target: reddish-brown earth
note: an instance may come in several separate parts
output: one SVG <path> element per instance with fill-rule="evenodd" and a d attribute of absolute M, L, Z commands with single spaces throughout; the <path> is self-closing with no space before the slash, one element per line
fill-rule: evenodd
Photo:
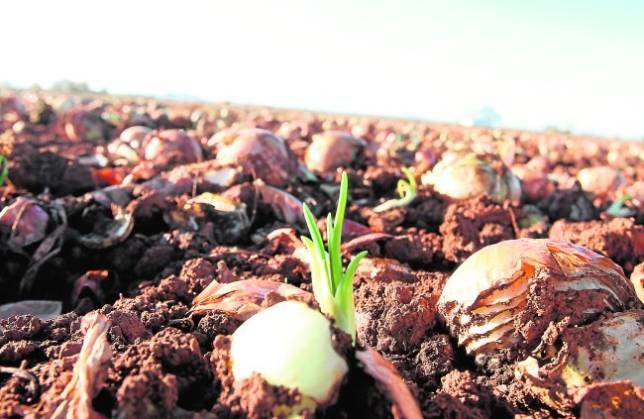
<path fill-rule="evenodd" d="M 618 216 L 608 211 L 611 201 L 583 190 L 575 180 L 581 168 L 606 165 L 621 172 L 619 196 L 644 182 L 644 144 L 545 134 L 251 108 L 107 98 L 83 98 L 23 93 L 0 96 L 0 153 L 8 158 L 9 177 L 0 188 L 0 237 L 0 305 L 29 299 L 62 301 L 62 312 L 25 314 L 13 305 L 0 314 L 0 417 L 50 417 L 72 396 L 65 392 L 80 361 L 84 336 L 83 319 L 95 312 L 105 316 L 110 354 L 90 372 L 93 398 L 88 408 L 93 417 L 143 418 L 152 417 L 187 418 L 270 417 L 274 406 L 296 404 L 298 391 L 272 387 L 259 377 L 235 384 L 227 360 L 228 338 L 242 322 L 224 311 L 190 312 L 193 298 L 213 281 L 228 283 L 245 279 L 286 283 L 310 292 L 311 282 L 307 258 L 298 236 L 305 233 L 300 204 L 306 202 L 319 218 L 334 209 L 341 169 L 347 171 L 350 181 L 350 197 L 344 234 L 344 256 L 366 249 L 370 253 L 359 268 L 354 281 L 359 343 L 376 350 L 394 365 L 418 401 L 424 417 L 474 418 L 571 416 L 602 417 L 602 411 L 625 417 L 642 407 L 632 396 L 617 408 L 605 400 L 618 392 L 643 395 L 626 382 L 591 390 L 569 411 L 554 410 L 530 393 L 510 362 L 482 368 L 456 344 L 435 307 L 448 276 L 470 255 L 489 244 L 522 237 L 546 237 L 570 241 L 606 255 L 639 280 L 644 260 L 644 206 L 634 194 Z M 385 200 L 397 197 L 395 189 L 403 167 L 415 167 L 418 177 L 450 149 L 496 146 L 499 139 L 513 143 L 512 164 L 530 192 L 518 203 L 496 202 L 484 195 L 455 203 L 419 182 L 418 195 L 409 206 L 379 213 L 372 209 Z M 349 353 L 351 367 L 334 405 L 317 413 L 320 418 L 392 417 L 391 400 Z M 191 199 L 205 192 L 221 193 L 230 209 L 223 210 Z M 305 157 L 315 134 L 334 131 L 332 143 L 319 145 Z M 549 302 L 539 300 L 532 308 L 536 316 Z"/>

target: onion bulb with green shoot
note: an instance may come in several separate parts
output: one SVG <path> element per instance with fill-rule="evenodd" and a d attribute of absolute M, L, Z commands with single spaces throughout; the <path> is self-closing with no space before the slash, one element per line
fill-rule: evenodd
<path fill-rule="evenodd" d="M 407 168 L 401 168 L 408 180 L 401 179 L 398 181 L 396 189 L 400 197 L 399 199 L 391 199 L 375 207 L 373 211 L 378 213 L 387 211 L 395 208 L 408 206 L 417 197 L 417 185 L 413 169 Z"/>
<path fill-rule="evenodd" d="M 231 337 L 230 359 L 235 380 L 241 381 L 256 373 L 269 384 L 297 390 L 301 396 L 299 404 L 290 408 L 290 412 L 295 414 L 305 409 L 328 406 L 333 403 L 348 368 L 346 360 L 334 349 L 332 323 L 324 314 L 334 320 L 335 326 L 350 335 L 355 343 L 356 327 L 352 282 L 357 266 L 367 252 L 362 252 L 353 258 L 345 270 L 342 264 L 341 250 L 341 235 L 348 194 L 348 177 L 343 172 L 337 211 L 334 218 L 329 214 L 327 221 L 327 244 L 326 249 L 314 216 L 305 204 L 303 212 L 312 238 L 302 238 L 311 255 L 311 271 L 314 296 L 319 305 L 321 312 L 299 301 L 283 301 L 256 314 L 240 326 Z M 279 411 L 284 412 L 284 406 L 275 406 Z"/>

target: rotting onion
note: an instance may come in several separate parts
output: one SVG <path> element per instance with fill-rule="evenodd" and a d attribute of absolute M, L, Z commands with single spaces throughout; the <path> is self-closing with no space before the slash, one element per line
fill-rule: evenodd
<path fill-rule="evenodd" d="M 522 352 L 530 351 L 539 345 L 543 332 L 551 322 L 566 321 L 571 325 L 580 324 L 606 311 L 617 311 L 635 303 L 636 296 L 633 288 L 620 267 L 607 258 L 582 247 L 563 242 L 544 239 L 520 239 L 505 241 L 483 248 L 468 258 L 449 278 L 438 301 L 438 308 L 451 331 L 468 353 L 475 355 L 478 363 L 484 364 L 488 360 L 510 350 L 513 357 Z M 569 304 L 574 299 L 574 305 Z"/>
<path fill-rule="evenodd" d="M 635 386 L 644 387 L 644 326 L 644 310 L 632 310 L 614 314 L 582 327 L 566 329 L 561 336 L 562 345 L 560 349 L 551 346 L 544 351 L 545 357 L 538 354 L 528 357 L 517 364 L 516 375 L 529 383 L 529 388 L 541 401 L 555 409 L 564 410 L 572 405 L 572 396 L 584 391 L 592 385 L 629 381 Z"/>

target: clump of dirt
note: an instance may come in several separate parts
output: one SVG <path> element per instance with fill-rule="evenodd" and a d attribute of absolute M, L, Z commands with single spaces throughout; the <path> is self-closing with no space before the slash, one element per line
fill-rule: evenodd
<path fill-rule="evenodd" d="M 387 241 L 384 246 L 384 254 L 388 257 L 395 259 L 408 264 L 414 267 L 425 268 L 439 264 L 443 258 L 443 251 L 442 247 L 443 243 L 442 236 L 435 233 L 428 233 L 425 231 L 414 228 L 406 229 L 405 234 L 396 236 Z"/>
<path fill-rule="evenodd" d="M 381 352 L 388 353 L 405 353 L 418 346 L 426 335 L 435 325 L 437 312 L 435 304 L 446 276 L 439 274 L 419 274 L 413 283 L 398 281 L 384 281 L 378 278 L 362 278 L 358 272 L 357 278 L 360 282 L 355 290 L 358 330 L 358 335 L 361 341 Z"/>
<path fill-rule="evenodd" d="M 560 220 L 554 223 L 549 232 L 549 237 L 554 239 L 573 242 L 607 256 L 621 265 L 627 273 L 631 272 L 636 264 L 644 258 L 644 226 L 636 224 L 633 219 L 621 218 L 615 218 L 608 221 L 598 220 L 583 222 L 571 222 L 564 220 Z"/>
<path fill-rule="evenodd" d="M 145 411 L 155 407 L 159 413 L 177 406 L 192 410 L 206 409 L 214 403 L 215 391 L 210 366 L 200 348 L 198 340 L 190 334 L 170 327 L 157 333 L 149 339 L 141 341 L 130 346 L 124 351 L 116 355 L 110 370 L 108 384 L 129 403 L 117 405 L 126 411 Z M 123 387 L 137 387 L 138 383 L 150 382 L 162 389 L 157 405 L 151 398 L 133 398 Z"/>
<path fill-rule="evenodd" d="M 440 227 L 440 232 L 443 237 L 443 254 L 448 261 L 459 263 L 478 250 L 488 245 L 515 238 L 511 215 L 509 211 L 486 197 L 478 197 L 466 201 L 450 204 L 447 208 L 444 221 Z"/>
<path fill-rule="evenodd" d="M 438 418 L 442 417 L 485 418 L 492 417 L 493 410 L 492 408 L 494 399 L 490 390 L 476 383 L 475 379 L 469 371 L 462 371 L 454 370 L 445 375 L 441 380 L 441 385 L 438 391 L 425 404 L 426 408 L 425 413 L 427 417 L 434 417 Z"/>

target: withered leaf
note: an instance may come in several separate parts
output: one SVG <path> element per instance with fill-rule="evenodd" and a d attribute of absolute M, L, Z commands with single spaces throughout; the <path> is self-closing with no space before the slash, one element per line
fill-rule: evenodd
<path fill-rule="evenodd" d="M 201 313 L 211 310 L 223 312 L 244 321 L 263 309 L 283 300 L 298 300 L 306 302 L 312 301 L 313 295 L 290 284 L 264 280 L 249 279 L 223 284 L 216 281 L 211 282 L 202 292 L 193 299 L 192 313 Z"/>
<path fill-rule="evenodd" d="M 377 384 L 386 394 L 392 403 L 392 413 L 396 418 L 405 419 L 422 419 L 422 413 L 415 398 L 406 384 L 400 376 L 391 362 L 388 361 L 377 352 L 371 348 L 368 347 L 363 350 L 356 351 L 356 357 L 367 374 L 374 378 Z"/>

